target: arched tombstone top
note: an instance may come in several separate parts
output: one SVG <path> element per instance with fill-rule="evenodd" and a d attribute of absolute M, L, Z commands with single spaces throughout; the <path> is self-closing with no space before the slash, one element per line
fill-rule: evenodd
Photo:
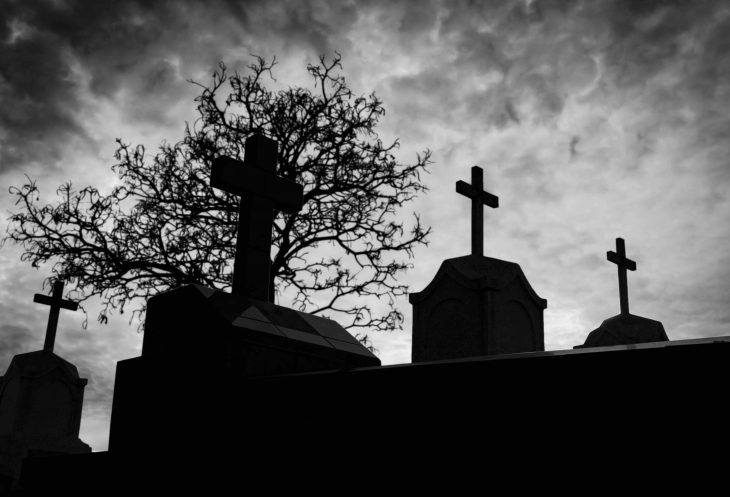
<path fill-rule="evenodd" d="M 533 289 L 523 272 L 519 264 L 489 257 L 469 255 L 445 260 L 442 264 L 432 281 L 420 292 L 414 292 L 409 295 L 409 303 L 418 304 L 428 298 L 430 294 L 438 288 L 443 278 L 450 277 L 463 287 L 473 289 L 485 289 L 502 290 L 517 278 L 529 297 L 538 308 L 543 309 L 547 308 L 547 300 L 540 297 Z"/>
<path fill-rule="evenodd" d="M 0 434 L 19 436 L 30 449 L 62 453 L 73 453 L 90 452 L 90 447 L 78 438 L 83 404 L 83 394 L 88 379 L 80 378 L 78 371 L 74 365 L 51 352 L 41 350 L 14 356 L 0 384 Z"/>
<path fill-rule="evenodd" d="M 78 382 L 85 385 L 88 380 L 80 378 L 77 367 L 68 361 L 51 352 L 43 351 L 35 351 L 16 355 L 11 362 L 3 379 L 15 375 L 19 375 L 28 378 L 39 378 L 53 373 L 58 369 L 57 375 L 69 381 Z"/>

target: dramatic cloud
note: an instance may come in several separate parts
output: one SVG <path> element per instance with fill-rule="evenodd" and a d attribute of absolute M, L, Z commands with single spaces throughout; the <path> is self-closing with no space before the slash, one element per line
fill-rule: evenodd
<path fill-rule="evenodd" d="M 0 116 L 0 172 L 34 161 L 53 166 L 70 141 L 90 146 L 87 128 L 92 127 L 81 119 L 83 106 L 106 98 L 121 104 L 123 119 L 167 126 L 171 124 L 169 109 L 180 105 L 180 97 L 190 90 L 187 78 L 208 73 L 231 50 L 245 45 L 241 37 L 248 33 L 249 7 L 255 16 L 260 9 L 235 2 L 214 7 L 202 3 L 113 1 L 85 2 L 18 2 L 4 4 L 4 20 L 0 25 L 0 103 L 5 111 Z M 285 11 L 265 13 L 286 20 L 275 28 L 291 32 L 297 39 L 285 38 L 300 49 L 330 50 L 318 41 L 319 31 L 309 9 L 301 6 L 292 10 L 294 17 L 289 21 Z M 245 51 L 237 56 L 249 57 Z"/>

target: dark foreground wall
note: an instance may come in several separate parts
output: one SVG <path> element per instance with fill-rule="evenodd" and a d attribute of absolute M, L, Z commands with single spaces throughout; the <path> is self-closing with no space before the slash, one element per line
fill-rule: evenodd
<path fill-rule="evenodd" d="M 95 492 L 101 488 L 182 490 L 265 485 L 272 490 L 303 489 L 320 482 L 371 480 L 370 469 L 407 468 L 417 473 L 421 486 L 429 476 L 442 477 L 457 468 L 486 468 L 487 457 L 513 461 L 528 476 L 541 466 L 553 463 L 568 442 L 584 442 L 585 458 L 592 457 L 592 450 L 616 443 L 621 450 L 616 469 L 623 468 L 639 449 L 657 442 L 675 445 L 685 432 L 699 437 L 709 426 L 725 424 L 730 343 L 723 340 L 652 346 L 558 353 L 541 353 L 242 380 L 226 377 L 222 371 L 196 370 L 193 365 L 149 364 L 140 358 L 119 362 L 109 453 L 27 460 L 21 481 L 26 489 L 47 489 Z"/>

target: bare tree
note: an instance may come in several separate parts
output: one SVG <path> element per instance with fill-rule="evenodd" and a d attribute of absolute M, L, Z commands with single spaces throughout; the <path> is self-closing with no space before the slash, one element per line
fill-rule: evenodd
<path fill-rule="evenodd" d="M 258 56 L 245 75 L 229 73 L 221 63 L 208 86 L 194 82 L 203 90 L 196 100 L 199 117 L 193 125 L 186 124 L 184 138 L 174 145 L 163 143 L 154 155 L 146 154 L 143 145 L 132 146 L 119 140 L 113 169 L 122 181 L 108 196 L 91 187 L 74 190 L 70 182 L 58 188 L 59 202 L 42 206 L 35 181 L 10 189 L 21 209 L 11 216 L 6 238 L 24 245 L 23 259 L 36 267 L 52 260 L 54 277 L 75 283 L 74 296 L 82 302 L 92 296 L 101 296 L 103 307 L 98 319 L 104 323 L 113 308 L 123 312 L 130 300 L 135 302 L 132 316 L 143 317 L 146 299 L 162 291 L 192 282 L 225 290 L 231 283 L 238 210 L 237 197 L 209 187 L 211 160 L 221 154 L 243 159 L 245 137 L 260 131 L 279 142 L 278 175 L 303 184 L 305 205 L 298 214 L 276 216 L 273 231 L 271 291 L 288 298 L 291 305 L 311 313 L 332 317 L 366 339 L 366 331 L 399 329 L 403 318 L 393 299 L 408 290 L 397 278 L 408 267 L 414 246 L 426 243 L 430 228 L 422 226 L 416 213 L 408 228 L 398 214 L 401 207 L 425 189 L 419 176 L 430 161 L 430 150 L 416 155 L 415 164 L 399 164 L 393 155 L 400 143 L 383 144 L 374 130 L 385 110 L 376 95 L 354 97 L 342 75 L 339 53 L 330 61 L 321 56 L 319 64 L 306 66 L 314 82 L 314 90 L 298 87 L 273 92 L 264 86 L 274 66 Z"/>

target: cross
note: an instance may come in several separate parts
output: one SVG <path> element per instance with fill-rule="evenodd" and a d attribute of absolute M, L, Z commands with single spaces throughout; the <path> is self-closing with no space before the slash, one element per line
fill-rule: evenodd
<path fill-rule="evenodd" d="M 53 291 L 51 296 L 40 294 L 34 294 L 34 302 L 51 306 L 49 315 L 44 346 L 43 350 L 47 352 L 53 352 L 55 342 L 56 330 L 58 321 L 59 311 L 62 308 L 74 311 L 78 310 L 78 304 L 72 301 L 62 299 L 64 282 L 56 280 L 53 285 Z"/>
<path fill-rule="evenodd" d="M 276 176 L 278 143 L 260 134 L 254 134 L 245 140 L 245 156 L 243 161 L 224 156 L 213 159 L 210 183 L 212 187 L 240 196 L 238 227 L 232 289 L 232 293 L 268 302 L 270 298 L 269 292 L 271 261 L 271 241 L 274 209 L 290 214 L 299 211 L 303 205 L 303 187 L 295 182 Z"/>
<path fill-rule="evenodd" d="M 636 265 L 635 261 L 626 258 L 625 245 L 623 238 L 616 238 L 616 252 L 611 251 L 607 252 L 607 260 L 618 265 L 619 290 L 620 294 L 620 307 L 622 315 L 628 315 L 629 313 L 627 278 L 627 270 L 636 271 Z"/>
<path fill-rule="evenodd" d="M 498 208 L 498 197 L 491 194 L 483 190 L 483 170 L 477 166 L 471 167 L 471 176 L 472 184 L 470 185 L 461 180 L 456 182 L 456 192 L 469 198 L 472 200 L 472 255 L 483 256 L 483 204 L 493 208 Z"/>

